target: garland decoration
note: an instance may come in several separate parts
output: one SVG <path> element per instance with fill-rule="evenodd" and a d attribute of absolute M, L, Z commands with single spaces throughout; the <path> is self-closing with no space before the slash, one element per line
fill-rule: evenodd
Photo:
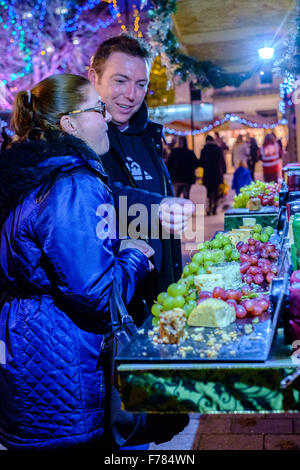
<path fill-rule="evenodd" d="M 252 128 L 263 128 L 267 130 L 271 129 L 271 130 L 280 125 L 287 125 L 287 120 L 285 119 L 279 120 L 278 122 L 268 123 L 260 123 L 253 121 L 248 120 L 236 114 L 231 114 L 227 113 L 222 119 L 215 119 L 212 123 L 204 125 L 202 128 L 191 131 L 179 131 L 168 127 L 164 127 L 164 133 L 166 134 L 186 136 L 191 135 L 197 135 L 204 134 L 211 131 L 213 129 L 220 126 L 228 121 L 235 122 L 239 122 L 239 123 Z"/>
<path fill-rule="evenodd" d="M 200 88 L 212 87 L 217 88 L 221 88 L 225 86 L 233 86 L 238 87 L 240 84 L 251 76 L 250 72 L 238 74 L 228 74 L 222 68 L 210 61 L 200 61 L 193 57 L 187 56 L 179 51 L 179 45 L 177 39 L 172 31 L 172 20 L 171 15 L 175 13 L 177 8 L 177 0 L 151 0 L 152 8 L 147 12 L 150 19 L 147 32 L 148 39 L 152 46 L 156 55 L 161 54 L 163 62 L 170 76 L 178 76 L 181 82 L 185 82 L 195 77 Z"/>
<path fill-rule="evenodd" d="M 296 4 L 296 8 L 294 17 L 290 21 L 290 29 L 292 33 L 288 35 L 284 42 L 283 47 L 283 52 L 281 56 L 275 61 L 273 71 L 276 75 L 280 76 L 284 76 L 290 74 L 296 76 L 300 76 L 300 0 L 297 0 Z"/>

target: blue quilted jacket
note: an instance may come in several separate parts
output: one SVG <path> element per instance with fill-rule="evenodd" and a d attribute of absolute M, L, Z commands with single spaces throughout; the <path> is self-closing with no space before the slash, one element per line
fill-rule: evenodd
<path fill-rule="evenodd" d="M 3 225 L 0 234 L 0 262 L 2 282 L 5 286 L 0 313 L 0 441 L 5 447 L 21 449 L 52 448 L 64 448 L 101 437 L 103 430 L 105 386 L 103 374 L 98 361 L 102 341 L 109 322 L 108 305 L 113 280 L 116 280 L 125 301 L 130 302 L 135 286 L 148 272 L 148 260 L 139 250 L 124 250 L 118 253 L 119 242 L 103 236 L 106 213 L 99 209 L 101 204 L 113 204 L 101 164 L 95 159 L 86 159 L 83 153 L 70 151 L 63 155 L 50 155 L 40 163 L 40 167 L 58 169 L 53 184 L 37 186 L 10 212 Z M 14 173 L 8 171 L 8 175 L 16 183 Z M 17 177 L 22 186 L 22 171 Z"/>

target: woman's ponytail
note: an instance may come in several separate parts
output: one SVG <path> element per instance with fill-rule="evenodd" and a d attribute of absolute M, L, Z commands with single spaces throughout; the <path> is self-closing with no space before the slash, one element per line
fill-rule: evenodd
<path fill-rule="evenodd" d="M 17 140 L 23 140 L 27 138 L 29 132 L 33 129 L 34 125 L 34 115 L 32 107 L 32 100 L 33 96 L 25 91 L 20 91 L 15 97 L 12 115 L 11 124 L 12 128 L 15 132 Z"/>

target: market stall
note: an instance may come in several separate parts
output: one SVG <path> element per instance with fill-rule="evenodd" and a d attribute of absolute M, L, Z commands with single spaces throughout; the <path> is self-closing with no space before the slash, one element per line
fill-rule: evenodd
<path fill-rule="evenodd" d="M 293 233 L 299 220 L 296 215 L 300 205 L 291 200 L 288 185 L 284 182 L 277 195 L 278 206 L 268 206 L 277 217 L 273 226 L 259 223 L 266 212 L 266 206 L 247 212 L 239 228 L 228 227 L 200 245 L 183 271 L 182 278 L 165 293 L 161 293 L 152 307 L 153 316 L 148 318 L 133 340 L 119 355 L 117 359 L 120 390 L 125 408 L 132 411 L 226 413 L 300 412 L 300 382 L 298 378 L 300 359 L 297 354 L 298 339 L 297 299 L 299 295 L 297 248 Z M 278 216 L 284 208 L 284 216 L 280 221 Z"/>

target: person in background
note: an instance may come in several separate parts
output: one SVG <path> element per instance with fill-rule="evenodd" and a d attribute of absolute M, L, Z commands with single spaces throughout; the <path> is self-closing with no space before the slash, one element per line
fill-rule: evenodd
<path fill-rule="evenodd" d="M 171 152 L 167 162 L 167 166 L 172 180 L 176 197 L 183 195 L 184 198 L 189 199 L 191 186 L 195 183 L 196 179 L 195 172 L 196 168 L 199 167 L 199 162 L 193 150 L 190 150 L 187 145 L 187 140 L 185 136 L 178 136 L 178 144 Z"/>
<path fill-rule="evenodd" d="M 199 164 L 203 169 L 203 185 L 206 186 L 208 203 L 207 215 L 215 215 L 217 210 L 219 194 L 219 187 L 223 180 L 223 176 L 226 172 L 224 157 L 222 150 L 214 141 L 213 137 L 211 135 L 207 135 L 206 139 L 206 143 L 201 151 Z"/>
<path fill-rule="evenodd" d="M 234 167 L 238 167 L 241 161 L 245 161 L 247 164 L 247 160 L 249 156 L 249 147 L 248 143 L 244 141 L 243 136 L 239 134 L 234 145 L 233 144 L 232 153 L 232 163 Z"/>
<path fill-rule="evenodd" d="M 132 297 L 136 285 L 150 273 L 151 265 L 148 259 L 154 252 L 145 242 L 137 240 L 120 240 L 110 237 L 100 226 L 108 222 L 97 209 L 102 205 L 114 205 L 106 174 L 99 156 L 107 153 L 109 142 L 107 133 L 110 116 L 97 92 L 86 78 L 68 74 L 59 74 L 47 78 L 39 83 L 31 90 L 19 92 L 16 96 L 13 109 L 12 124 L 15 134 L 11 147 L 0 155 L 0 207 L 1 287 L 0 326 L 1 359 L 0 364 L 0 442 L 7 449 L 30 449 L 111 448 L 104 431 L 105 391 L 103 372 L 99 363 L 101 344 L 110 324 L 109 303 L 114 281 L 127 304 Z"/>
<path fill-rule="evenodd" d="M 263 169 L 264 181 L 267 182 L 273 182 L 271 181 L 277 182 L 281 175 L 281 170 L 280 149 L 277 141 L 275 136 L 270 133 L 265 136 L 261 150 L 261 156 Z"/>
<path fill-rule="evenodd" d="M 223 139 L 219 134 L 219 132 L 215 132 L 215 138 L 214 140 L 217 145 L 219 145 L 223 152 L 225 158 L 225 154 L 229 149 L 229 148 L 226 143 Z"/>
<path fill-rule="evenodd" d="M 4 122 L 2 122 L 0 127 L 1 133 L 0 137 L 1 149 L 0 151 L 2 151 L 9 147 L 10 144 L 12 140 L 12 138 L 9 134 L 10 131 L 8 131 L 7 126 L 8 125 Z"/>
<path fill-rule="evenodd" d="M 282 160 L 283 154 L 283 147 L 281 138 L 277 138 L 276 134 L 273 130 L 272 134 L 274 137 L 279 147 L 279 155 Z"/>
<path fill-rule="evenodd" d="M 241 160 L 239 163 L 238 167 L 235 171 L 233 176 L 232 187 L 236 192 L 236 194 L 240 194 L 240 189 L 244 186 L 251 184 L 252 180 L 250 171 L 245 160 Z"/>
<path fill-rule="evenodd" d="M 163 145 L 162 156 L 164 163 L 167 164 L 168 159 L 171 152 L 170 148 L 167 142 L 163 141 L 162 144 Z"/>
<path fill-rule="evenodd" d="M 253 137 L 249 137 L 249 155 L 247 161 L 248 168 L 250 172 L 252 181 L 255 181 L 255 175 L 254 177 L 255 169 L 255 165 L 259 158 L 259 147 L 258 147 L 256 139 Z"/>
<path fill-rule="evenodd" d="M 143 40 L 126 33 L 111 38 L 101 43 L 93 56 L 88 74 L 90 80 L 106 104 L 108 110 L 112 116 L 112 120 L 108 125 L 108 132 L 110 143 L 110 151 L 103 159 L 103 164 L 109 176 L 116 206 L 118 207 L 119 196 L 126 196 L 128 208 L 137 203 L 143 204 L 147 209 L 149 216 L 149 228 L 151 225 L 150 215 L 152 207 L 159 207 L 160 231 L 167 230 L 174 233 L 184 225 L 192 214 L 194 207 L 192 202 L 183 198 L 174 198 L 172 183 L 167 169 L 162 158 L 162 126 L 149 120 L 147 107 L 144 100 L 148 86 L 152 55 L 149 45 Z M 145 317 L 142 309 L 147 305 L 151 305 L 159 293 L 167 290 L 168 286 L 179 279 L 182 273 L 181 241 L 175 238 L 172 233 L 166 237 L 151 236 L 151 232 L 144 235 L 155 252 L 153 262 L 155 267 L 146 283 L 138 291 L 128 309 L 137 323 L 141 324 Z M 174 216 L 170 218 L 170 213 L 175 203 Z"/>

